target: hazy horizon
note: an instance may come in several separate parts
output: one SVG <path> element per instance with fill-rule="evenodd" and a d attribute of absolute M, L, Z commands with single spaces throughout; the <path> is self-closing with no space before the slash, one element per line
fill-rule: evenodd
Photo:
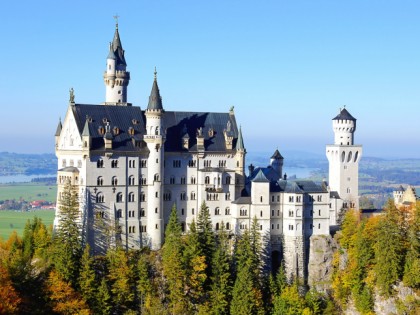
<path fill-rule="evenodd" d="M 159 85 L 165 110 L 227 112 L 233 104 L 237 121 L 242 127 L 247 152 L 291 151 L 296 150 L 324 155 L 325 145 L 333 142 L 332 119 L 344 105 L 357 120 L 355 143 L 363 145 L 364 156 L 388 158 L 420 158 L 420 129 L 418 125 L 420 55 L 420 42 L 414 40 L 420 32 L 420 21 L 417 15 L 420 5 L 419 1 L 369 1 L 357 0 L 349 2 L 304 0 L 291 2 L 269 1 L 258 3 L 251 1 L 229 2 L 220 1 L 202 2 L 187 0 L 180 2 L 126 1 L 116 6 L 106 1 L 73 1 L 69 3 L 41 0 L 36 2 L 5 2 L 3 24 L 6 29 L 3 35 L 4 48 L 0 52 L 5 75 L 0 79 L 0 101 L 4 117 L 0 131 L 0 151 L 31 152 L 37 153 L 54 151 L 54 135 L 59 118 L 64 118 L 68 106 L 69 88 L 74 87 L 76 104 L 101 104 L 105 99 L 105 88 L 102 77 L 108 52 L 108 43 L 112 40 L 115 28 L 114 14 L 119 14 L 119 30 L 131 78 L 128 88 L 128 101 L 144 109 L 152 86 L 154 66 L 157 67 Z"/>

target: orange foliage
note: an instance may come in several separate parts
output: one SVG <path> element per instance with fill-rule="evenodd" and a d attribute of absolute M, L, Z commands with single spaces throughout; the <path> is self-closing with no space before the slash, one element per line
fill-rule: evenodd
<path fill-rule="evenodd" d="M 13 314 L 17 313 L 19 304 L 21 303 L 21 299 L 15 290 L 10 279 L 7 271 L 4 267 L 0 265 L 0 314 Z"/>

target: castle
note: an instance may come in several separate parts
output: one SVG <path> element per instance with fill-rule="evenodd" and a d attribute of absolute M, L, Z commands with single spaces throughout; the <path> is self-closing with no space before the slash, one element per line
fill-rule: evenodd
<path fill-rule="evenodd" d="M 59 122 L 55 136 L 55 148 L 58 161 L 57 181 L 58 187 L 58 205 L 65 185 L 68 180 L 77 187 L 80 201 L 80 221 L 84 238 L 90 245 L 94 253 L 103 253 L 117 242 L 128 249 L 148 246 L 154 250 L 161 248 L 165 229 L 171 209 L 175 203 L 183 231 L 188 232 L 190 222 L 197 216 L 203 200 L 208 206 L 214 230 L 218 231 L 223 223 L 231 235 L 238 234 L 251 227 L 252 220 L 256 218 L 262 235 L 269 240 L 273 261 L 284 260 L 287 274 L 305 277 L 310 237 L 314 235 L 329 235 L 331 226 L 336 225 L 342 211 L 350 207 L 358 207 L 358 164 L 362 154 L 362 146 L 353 144 L 356 121 L 344 107 L 333 120 L 334 144 L 326 146 L 326 152 L 329 162 L 329 182 L 318 183 L 307 180 L 288 180 L 283 171 L 283 157 L 277 149 L 271 157 L 267 167 L 255 167 L 251 165 L 247 175 L 245 161 L 246 151 L 241 130 L 238 126 L 233 108 L 224 113 L 165 111 L 158 85 L 156 69 L 147 108 L 143 109 L 128 102 L 127 90 L 130 79 L 117 25 L 113 40 L 110 45 L 103 77 L 106 88 L 106 98 L 104 103 L 96 105 L 76 104 L 72 89 L 69 104 L 63 123 Z M 54 227 L 60 228 L 60 211 L 58 206 Z"/>

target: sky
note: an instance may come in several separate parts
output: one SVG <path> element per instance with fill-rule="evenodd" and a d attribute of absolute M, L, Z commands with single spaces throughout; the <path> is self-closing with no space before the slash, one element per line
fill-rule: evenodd
<path fill-rule="evenodd" d="M 160 90 L 165 110 L 226 112 L 234 105 L 237 121 L 242 127 L 247 152 L 301 151 L 324 155 L 325 145 L 333 142 L 332 119 L 344 105 L 357 120 L 355 143 L 363 145 L 364 155 L 388 158 L 420 158 L 420 79 L 420 1 L 347 0 L 229 1 L 166 0 L 82 1 L 16 1 L 2 2 L 2 47 L 0 57 L 3 73 L 0 77 L 0 151 L 27 153 L 54 153 L 54 133 L 59 119 L 65 115 L 68 106 L 69 88 L 74 87 L 76 103 L 99 104 L 105 100 L 103 77 L 109 44 L 113 37 L 115 26 L 114 14 L 119 16 L 119 30 L 131 78 L 128 90 L 128 101 L 144 109 L 147 105 L 156 65 Z"/>

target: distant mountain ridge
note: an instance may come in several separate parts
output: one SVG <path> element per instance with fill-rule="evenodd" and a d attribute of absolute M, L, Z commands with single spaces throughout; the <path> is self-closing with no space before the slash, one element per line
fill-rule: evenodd
<path fill-rule="evenodd" d="M 28 175 L 34 175 L 55 174 L 57 169 L 57 160 L 54 154 L 45 153 L 43 154 L 27 154 L 4 152 L 0 152 L 0 176 L 19 175 L 19 174 Z"/>

